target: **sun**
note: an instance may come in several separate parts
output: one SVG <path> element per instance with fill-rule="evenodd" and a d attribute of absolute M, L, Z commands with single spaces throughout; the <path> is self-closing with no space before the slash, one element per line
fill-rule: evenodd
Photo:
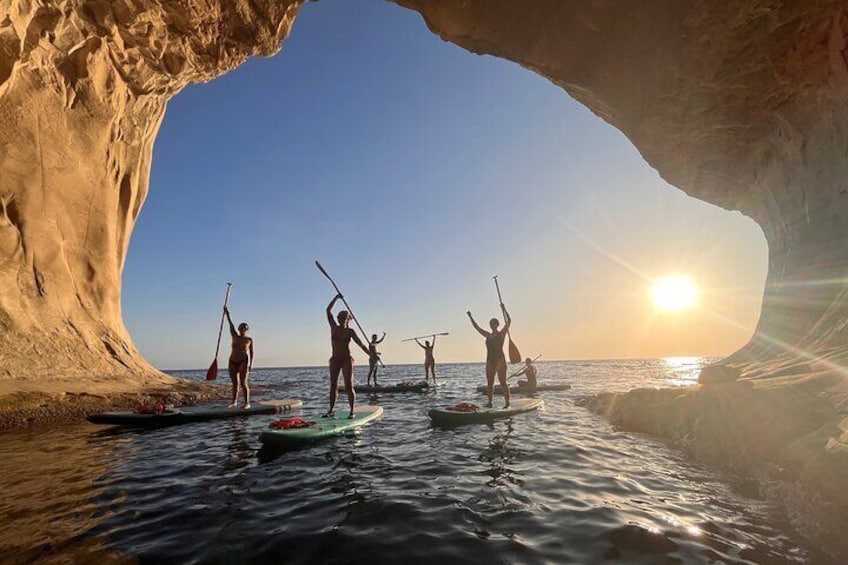
<path fill-rule="evenodd" d="M 651 299 L 655 307 L 659 310 L 666 312 L 675 313 L 682 312 L 689 309 L 695 304 L 697 293 L 695 285 L 689 277 L 681 276 L 671 276 L 657 280 L 653 285 L 651 289 Z"/>

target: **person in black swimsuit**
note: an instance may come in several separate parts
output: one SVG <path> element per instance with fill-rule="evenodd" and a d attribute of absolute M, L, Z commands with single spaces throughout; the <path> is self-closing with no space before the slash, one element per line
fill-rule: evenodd
<path fill-rule="evenodd" d="M 374 385 L 376 388 L 377 384 L 376 376 L 379 362 L 380 354 L 377 350 L 376 345 L 382 342 L 386 336 L 386 332 L 383 332 L 383 336 L 378 340 L 376 334 L 372 334 L 371 341 L 368 348 L 369 354 L 369 372 L 367 382 L 369 386 L 373 375 Z"/>
<path fill-rule="evenodd" d="M 436 381 L 434 353 L 434 349 L 436 340 L 436 336 L 434 334 L 432 337 L 433 342 L 425 341 L 423 345 L 416 338 L 415 341 L 425 352 L 425 359 L 424 363 L 425 373 L 425 382 L 429 382 L 429 376 L 432 372 L 433 384 L 436 385 Z"/>
<path fill-rule="evenodd" d="M 511 318 L 502 302 L 501 307 L 505 322 L 504 328 L 498 330 L 500 323 L 497 318 L 491 318 L 490 323 L 491 332 L 484 331 L 475 321 L 468 310 L 467 314 L 474 328 L 485 337 L 487 352 L 486 368 L 488 407 L 492 408 L 492 402 L 495 373 L 497 375 L 505 400 L 504 408 L 510 408 L 510 395 L 506 380 L 507 364 L 503 349 L 506 336 L 511 324 Z"/>
<path fill-rule="evenodd" d="M 333 417 L 335 403 L 337 398 L 339 373 L 342 373 L 350 407 L 349 418 L 354 418 L 355 393 L 353 382 L 353 375 L 354 365 L 349 346 L 350 340 L 353 339 L 367 355 L 370 355 L 369 351 L 360 340 L 355 331 L 348 327 L 351 317 L 348 311 L 342 310 L 337 315 L 338 324 L 333 317 L 332 310 L 337 300 L 343 297 L 339 292 L 329 304 L 326 310 L 327 319 L 331 328 L 331 335 L 332 355 L 329 361 L 330 379 L 330 407 L 324 417 Z"/>
<path fill-rule="evenodd" d="M 245 399 L 244 409 L 250 409 L 250 390 L 248 384 L 248 376 L 254 362 L 254 343 L 252 338 L 247 336 L 249 329 L 248 324 L 244 322 L 240 323 L 237 332 L 231 319 L 228 308 L 224 306 L 224 311 L 228 320 L 232 342 L 231 354 L 229 358 L 228 368 L 232 383 L 232 401 L 229 407 L 233 408 L 237 406 L 238 395 L 240 389 L 244 389 Z"/>

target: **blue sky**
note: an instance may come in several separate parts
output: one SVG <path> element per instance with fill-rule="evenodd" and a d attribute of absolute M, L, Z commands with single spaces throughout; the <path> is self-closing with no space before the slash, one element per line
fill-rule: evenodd
<path fill-rule="evenodd" d="M 208 84 L 189 87 L 171 101 L 155 147 L 150 192 L 131 241 L 123 288 L 124 320 L 141 351 L 159 368 L 205 367 L 211 362 L 226 281 L 234 281 L 231 305 L 235 318 L 251 323 L 260 366 L 324 364 L 330 350 L 323 311 L 334 291 L 312 264 L 316 258 L 335 276 L 367 332 L 389 332 L 384 348 L 386 362 L 418 362 L 421 350 L 399 340 L 428 332 L 452 332 L 436 348 L 437 361 L 482 360 L 483 344 L 463 315 L 470 308 L 481 322 L 498 313 L 492 275 L 498 274 L 515 322 L 515 337 L 526 353 L 552 359 L 727 354 L 746 342 L 757 320 L 766 266 L 766 245 L 759 229 L 751 220 L 690 198 L 662 181 L 621 133 L 604 123 L 548 81 L 510 62 L 471 54 L 430 34 L 418 14 L 378 0 L 326 0 L 305 4 L 280 55 L 254 60 Z M 647 298 L 649 279 L 672 273 L 689 274 L 700 287 L 699 309 L 674 316 L 656 314 Z"/>

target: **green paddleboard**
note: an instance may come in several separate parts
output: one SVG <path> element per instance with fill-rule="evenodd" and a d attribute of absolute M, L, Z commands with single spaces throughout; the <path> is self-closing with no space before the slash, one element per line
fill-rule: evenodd
<path fill-rule="evenodd" d="M 334 417 L 328 418 L 322 417 L 305 420 L 315 422 L 314 426 L 290 429 L 268 429 L 260 433 L 259 439 L 262 444 L 268 446 L 279 446 L 312 442 L 344 434 L 369 423 L 383 414 L 383 408 L 379 406 L 357 406 L 354 410 L 354 418 L 348 418 L 348 410 L 346 406 L 336 412 Z"/>
<path fill-rule="evenodd" d="M 487 423 L 495 420 L 508 418 L 521 413 L 537 410 L 544 405 L 543 399 L 516 399 L 511 401 L 511 406 L 507 409 L 496 407 L 491 408 L 479 407 L 476 411 L 466 412 L 455 411 L 444 408 L 435 408 L 430 410 L 428 414 L 435 424 L 448 425 L 456 425 L 472 423 Z"/>

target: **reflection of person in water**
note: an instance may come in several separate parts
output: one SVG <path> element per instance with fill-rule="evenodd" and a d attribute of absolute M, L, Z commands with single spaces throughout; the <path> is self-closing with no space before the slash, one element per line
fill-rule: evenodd
<path fill-rule="evenodd" d="M 537 386 L 537 370 L 533 363 L 532 359 L 528 358 L 525 359 L 525 366 L 518 372 L 511 376 L 515 377 L 523 375 L 527 377 L 527 380 L 521 380 L 517 383 L 519 387 L 524 388 L 535 389 Z"/>
<path fill-rule="evenodd" d="M 240 388 L 244 390 L 245 400 L 244 409 L 250 409 L 250 391 L 248 383 L 248 377 L 254 361 L 254 342 L 252 338 L 248 337 L 249 325 L 244 322 L 240 323 L 237 332 L 232 320 L 228 309 L 225 305 L 224 311 L 228 320 L 232 342 L 232 349 L 229 359 L 228 368 L 232 384 L 232 401 L 229 407 L 236 407 Z"/>
<path fill-rule="evenodd" d="M 366 355 L 370 355 L 369 351 L 361 341 L 354 330 L 348 327 L 351 317 L 348 311 L 342 310 L 337 315 L 337 320 L 333 318 L 332 309 L 338 299 L 343 298 L 340 292 L 333 299 L 326 308 L 327 319 L 331 329 L 331 335 L 332 355 L 329 361 L 330 377 L 330 407 L 324 417 L 333 417 L 338 390 L 338 376 L 342 373 L 350 407 L 349 418 L 354 418 L 355 393 L 353 383 L 353 376 L 354 366 L 349 347 L 351 339 L 364 351 Z"/>

